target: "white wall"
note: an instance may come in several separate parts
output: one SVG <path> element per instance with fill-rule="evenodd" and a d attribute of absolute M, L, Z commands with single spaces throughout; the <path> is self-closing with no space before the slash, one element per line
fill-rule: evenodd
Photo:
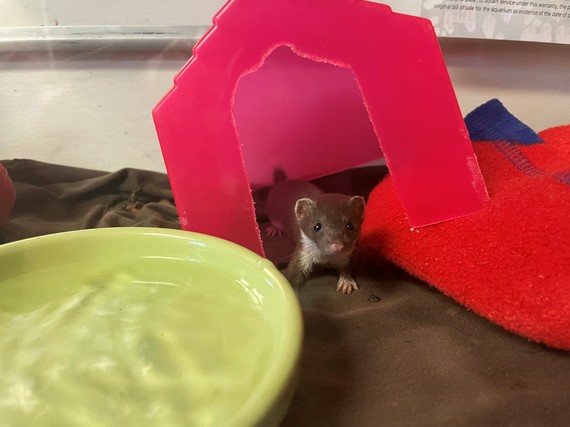
<path fill-rule="evenodd" d="M 28 158 L 55 163 L 111 171 L 125 167 L 165 171 L 151 116 L 151 110 L 171 86 L 173 77 L 191 55 L 188 49 L 162 52 L 137 48 L 133 51 L 109 50 L 65 50 L 58 52 L 18 52 L 13 49 L 3 49 L 0 41 L 0 158 Z M 497 97 L 519 118 L 536 130 L 570 122 L 570 46 L 511 42 L 442 39 L 442 48 L 462 111 L 466 113 L 491 98 Z M 195 22 L 201 24 L 209 22 L 210 16 L 222 1 L 188 1 L 189 7 L 200 11 Z M 10 6 L 12 16 L 26 20 L 30 17 L 18 15 L 22 8 L 39 2 L 16 0 L 0 0 L 0 7 Z M 0 13 L 0 25 L 13 24 L 6 21 L 6 14 Z M 62 6 L 67 2 L 60 0 L 46 3 Z M 38 19 L 53 19 L 39 13 Z M 181 24 L 168 18 L 164 23 Z M 109 1 L 96 4 L 114 4 L 119 2 Z M 82 19 L 90 17 L 87 12 Z"/>
<path fill-rule="evenodd" d="M 150 111 L 171 86 L 173 76 L 185 61 L 182 57 L 169 58 L 159 54 L 136 53 L 101 54 L 66 53 L 51 61 L 43 55 L 29 54 L 0 56 L 0 158 L 27 158 L 59 164 L 111 171 L 126 167 L 165 171 Z"/>
<path fill-rule="evenodd" d="M 485 101 L 492 98 L 499 98 L 512 113 L 536 131 L 563 124 L 570 124 L 570 46 L 538 43 L 477 40 L 441 39 L 440 43 L 462 112 L 466 114 Z"/>
<path fill-rule="evenodd" d="M 208 25 L 216 11 L 224 4 L 226 0 L 94 0 L 0 0 L 0 26 L 8 26 L 12 27 L 25 26 L 53 25 L 68 26 L 85 25 L 89 26 L 102 25 L 151 25 L 155 26 L 172 25 Z M 371 0 L 390 5 L 394 11 L 411 14 L 419 14 L 421 9 L 420 1 L 404 0 Z"/>
<path fill-rule="evenodd" d="M 11 27 L 49 25 L 71 26 L 84 25 L 88 26 L 103 25 L 151 25 L 155 26 L 170 25 L 202 25 L 209 24 L 214 13 L 224 4 L 225 0 L 82 0 L 0 0 L 0 26 L 7 26 Z"/>

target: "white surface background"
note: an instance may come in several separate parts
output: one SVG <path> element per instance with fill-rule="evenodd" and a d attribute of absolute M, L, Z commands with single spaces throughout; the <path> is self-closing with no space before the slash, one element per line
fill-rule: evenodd
<path fill-rule="evenodd" d="M 55 25 L 65 26 L 88 25 L 209 25 L 214 14 L 226 1 L 224 0 L 98 0 L 0 0 L 0 26 L 9 26 L 13 27 L 22 26 Z M 421 0 L 389 0 L 381 1 L 371 0 L 371 1 L 390 5 L 394 11 L 417 15 L 421 14 Z"/>
<path fill-rule="evenodd" d="M 126 167 L 165 171 L 150 111 L 171 86 L 173 77 L 189 58 L 189 51 L 160 52 L 151 50 L 113 51 L 18 52 L 13 50 L 0 52 L 0 159 L 27 158 L 66 165 L 111 171 Z M 532 43 L 479 40 L 441 39 L 442 49 L 461 109 L 464 114 L 493 97 L 499 98 L 511 112 L 537 131 L 552 126 L 570 123 L 570 46 Z M 223 1 L 173 0 L 159 2 L 148 0 L 81 2 L 74 0 L 0 0 L 0 27 L 51 25 L 97 25 L 208 25 Z M 395 11 L 419 14 L 419 3 L 394 0 L 388 2 Z"/>
<path fill-rule="evenodd" d="M 224 4 L 225 0 L 77 0 L 0 0 L 0 26 L 22 26 L 55 25 L 65 26 L 86 25 L 208 25 L 214 13 Z"/>

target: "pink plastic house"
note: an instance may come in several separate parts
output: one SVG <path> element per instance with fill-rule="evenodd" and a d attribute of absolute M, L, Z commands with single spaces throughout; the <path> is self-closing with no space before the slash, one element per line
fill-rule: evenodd
<path fill-rule="evenodd" d="M 195 47 L 193 57 L 176 77 L 174 86 L 152 112 L 183 229 L 206 233 L 227 239 L 264 254 L 250 188 L 269 183 L 275 166 L 281 166 L 290 177 L 308 179 L 356 166 L 381 157 L 383 152 L 411 227 L 420 227 L 470 214 L 481 209 L 488 196 L 431 23 L 426 19 L 393 13 L 388 6 L 361 0 L 229 0 L 214 19 L 214 25 Z"/>

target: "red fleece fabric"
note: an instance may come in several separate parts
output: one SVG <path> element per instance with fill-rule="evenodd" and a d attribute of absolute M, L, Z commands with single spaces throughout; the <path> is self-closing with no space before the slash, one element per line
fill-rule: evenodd
<path fill-rule="evenodd" d="M 371 193 L 368 203 L 361 241 L 362 249 L 375 256 L 387 258 L 411 274 L 432 285 L 465 306 L 510 331 L 557 348 L 570 350 L 570 125 L 544 130 L 539 135 L 545 143 L 525 146 L 499 142 L 477 142 L 473 144 L 491 199 L 483 211 L 469 216 L 418 229 L 410 229 L 390 176 L 386 177 Z"/>
<path fill-rule="evenodd" d="M 8 219 L 14 204 L 15 200 L 15 191 L 11 180 L 6 171 L 4 167 L 0 163 L 0 224 L 4 223 Z"/>

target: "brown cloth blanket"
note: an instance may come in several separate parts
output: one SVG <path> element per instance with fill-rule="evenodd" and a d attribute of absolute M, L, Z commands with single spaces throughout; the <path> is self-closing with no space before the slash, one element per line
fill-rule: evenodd
<path fill-rule="evenodd" d="M 570 353 L 553 350 L 514 335 L 465 309 L 443 294 L 387 263 L 381 263 L 359 275 L 360 290 L 349 296 L 335 292 L 336 276 L 326 273 L 311 279 L 301 291 L 300 300 L 303 310 L 305 329 L 299 384 L 291 406 L 282 425 L 288 427 L 317 426 L 498 426 L 570 426 Z M 117 226 L 148 226 L 180 228 L 167 178 L 162 174 L 131 169 L 108 173 L 47 164 L 26 160 L 2 161 L 14 181 L 17 193 L 17 201 L 11 218 L 0 230 L 0 243 L 49 233 L 86 228 Z M 325 189 L 365 195 L 386 171 L 382 168 L 368 168 L 350 171 L 318 181 Z M 268 256 L 278 259 L 286 252 L 284 240 L 266 241 Z M 262 190 L 257 192 L 259 217 L 264 229 Z"/>

